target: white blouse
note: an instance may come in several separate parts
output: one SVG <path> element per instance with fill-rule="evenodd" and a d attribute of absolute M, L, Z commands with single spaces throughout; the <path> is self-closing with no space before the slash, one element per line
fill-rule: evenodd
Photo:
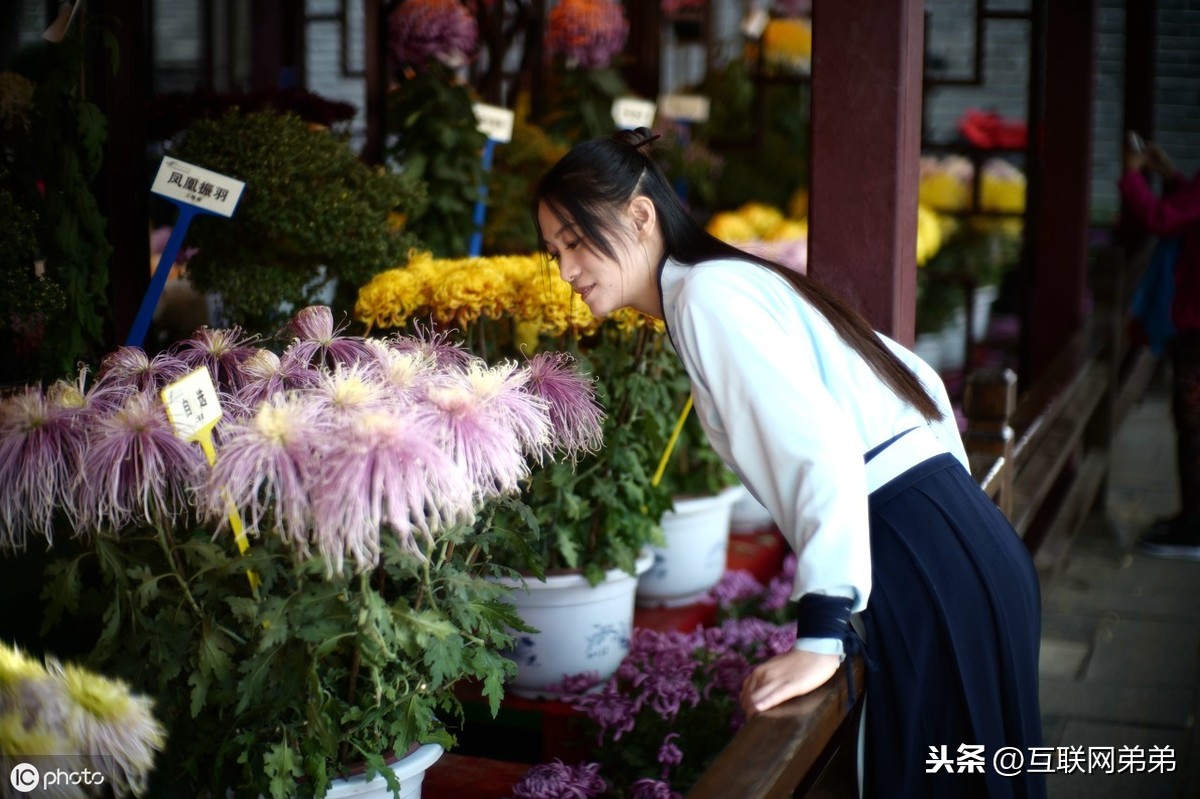
<path fill-rule="evenodd" d="M 695 408 L 714 448 L 769 511 L 798 557 L 792 600 L 810 592 L 851 598 L 854 612 L 866 607 L 871 585 L 865 452 L 907 429 L 927 424 L 945 448 L 967 466 L 966 456 L 945 388 L 938 374 L 914 354 L 881 334 L 881 338 L 918 376 L 942 409 L 945 419 L 932 424 L 884 384 L 861 357 L 843 341 L 825 317 L 807 302 L 784 277 L 756 263 L 738 260 L 712 260 L 688 267 L 667 259 L 659 274 L 666 327 L 691 379 Z"/>

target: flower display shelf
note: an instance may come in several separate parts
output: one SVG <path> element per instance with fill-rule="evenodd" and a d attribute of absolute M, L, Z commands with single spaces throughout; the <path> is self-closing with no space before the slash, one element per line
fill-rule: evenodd
<path fill-rule="evenodd" d="M 582 740 L 578 725 L 579 715 L 570 705 L 559 701 L 533 700 L 507 695 L 496 718 L 490 718 L 486 703 L 475 686 L 468 685 L 457 693 L 465 709 L 465 725 L 457 734 L 459 746 L 435 765 L 427 775 L 426 799 L 468 795 L 482 799 L 506 797 L 512 785 L 532 764 L 558 758 L 570 763 L 585 759 L 594 740 Z M 727 570 L 748 570 L 758 581 L 765 582 L 780 572 L 788 547 L 782 535 L 773 527 L 758 532 L 732 537 L 727 554 Z M 709 626 L 715 621 L 716 605 L 698 602 L 691 605 L 669 608 L 636 608 L 634 620 L 635 627 L 660 631 L 688 631 L 700 626 Z M 495 769 L 495 777 L 482 777 L 478 788 L 473 785 L 469 794 L 454 794 L 451 787 L 467 784 L 467 771 L 488 775 L 490 769 Z M 461 767 L 465 771 L 461 775 L 452 773 Z M 515 773 L 508 785 L 501 785 Z"/>

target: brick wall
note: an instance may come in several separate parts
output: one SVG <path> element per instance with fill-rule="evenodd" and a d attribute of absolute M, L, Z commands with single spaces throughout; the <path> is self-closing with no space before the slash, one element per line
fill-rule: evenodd
<path fill-rule="evenodd" d="M 359 110 L 351 123 L 352 138 L 356 141 L 365 133 L 365 78 L 361 76 L 347 76 L 342 73 L 342 31 L 338 21 L 310 21 L 306 27 L 306 66 L 304 84 L 309 90 L 327 98 L 351 103 Z M 353 72 L 361 72 L 364 64 L 364 27 L 363 2 L 347 2 L 346 7 L 347 15 L 346 46 L 346 64 Z M 339 7 L 338 0 L 306 0 L 306 12 L 310 15 L 336 12 Z"/>

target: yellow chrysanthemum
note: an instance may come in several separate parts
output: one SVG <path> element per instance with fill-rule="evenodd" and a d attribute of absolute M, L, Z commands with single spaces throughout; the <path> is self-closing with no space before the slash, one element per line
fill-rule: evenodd
<path fill-rule="evenodd" d="M 937 211 L 946 212 L 960 212 L 969 209 L 972 200 L 970 183 L 962 181 L 959 176 L 949 172 L 931 172 L 922 178 L 919 185 L 919 202 Z"/>
<path fill-rule="evenodd" d="M 804 219 L 787 219 L 780 222 L 768 235 L 763 238 L 768 241 L 782 241 L 800 239 L 806 239 L 808 235 L 808 222 Z"/>
<path fill-rule="evenodd" d="M 918 205 L 917 214 L 916 261 L 917 265 L 924 265 L 941 247 L 944 242 L 942 225 L 936 212 L 924 205 Z"/>
<path fill-rule="evenodd" d="M 738 243 L 753 240 L 755 236 L 755 231 L 752 225 L 740 215 L 732 212 L 718 212 L 711 217 L 706 228 L 711 235 L 727 243 Z"/>
<path fill-rule="evenodd" d="M 766 238 L 771 235 L 777 226 L 782 223 L 784 216 L 780 209 L 768 204 L 751 202 L 745 204 L 738 210 L 738 214 L 751 225 L 754 231 L 754 238 Z"/>
<path fill-rule="evenodd" d="M 812 30 L 810 21 L 803 18 L 770 19 L 764 30 L 762 37 L 763 57 L 768 64 L 796 72 L 807 73 L 811 66 L 812 44 Z"/>
<path fill-rule="evenodd" d="M 27 727 L 22 712 L 14 710 L 0 715 L 0 755 L 15 756 L 42 754 L 67 754 L 64 742 L 56 735 L 40 726 Z"/>
<path fill-rule="evenodd" d="M 131 708 L 132 700 L 127 688 L 123 683 L 100 676 L 72 664 L 63 665 L 60 677 L 69 697 L 92 716 L 99 720 L 106 721 L 118 720 L 126 715 Z"/>
<path fill-rule="evenodd" d="M 45 677 L 47 673 L 39 661 L 29 658 L 21 651 L 0 641 L 0 688 L 14 685 L 20 681 L 37 679 Z"/>

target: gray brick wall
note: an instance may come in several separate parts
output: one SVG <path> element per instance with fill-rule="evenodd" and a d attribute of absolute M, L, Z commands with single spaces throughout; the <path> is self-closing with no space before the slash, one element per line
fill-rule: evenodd
<path fill-rule="evenodd" d="M 324 97 L 353 104 L 359 110 L 351 123 L 352 138 L 357 145 L 365 134 L 365 78 L 342 75 L 342 36 L 340 25 L 335 21 L 313 21 L 308 23 L 306 30 L 306 72 L 304 78 L 306 88 Z M 353 70 L 362 70 L 364 55 L 363 4 L 359 2 L 346 3 L 347 15 L 347 65 Z M 306 0 L 306 11 L 310 14 L 326 13 L 338 10 L 336 0 Z"/>

